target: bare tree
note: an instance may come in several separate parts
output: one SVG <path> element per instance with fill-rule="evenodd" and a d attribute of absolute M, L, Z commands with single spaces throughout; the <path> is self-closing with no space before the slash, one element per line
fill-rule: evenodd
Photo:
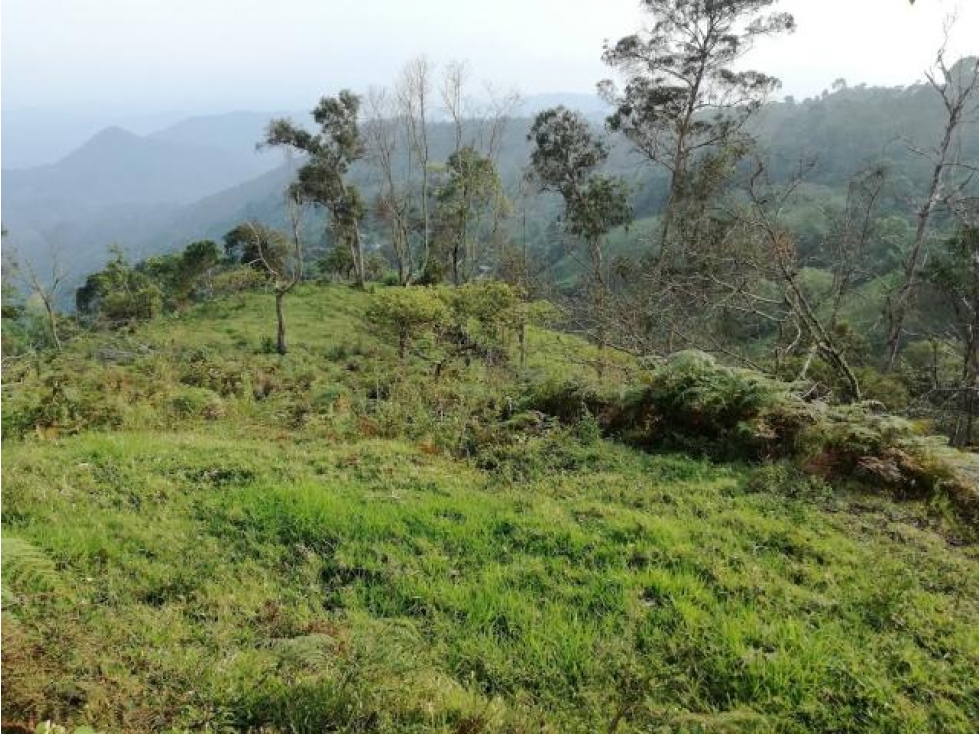
<path fill-rule="evenodd" d="M 837 326 L 841 309 L 845 299 L 860 276 L 866 274 L 866 257 L 869 243 L 875 232 L 876 216 L 886 180 L 886 171 L 881 167 L 875 167 L 855 177 L 848 186 L 845 210 L 829 242 L 829 250 L 832 254 L 831 267 L 833 278 L 831 291 L 832 307 L 829 325 L 832 330 Z"/>
<path fill-rule="evenodd" d="M 396 90 L 406 136 L 412 155 L 409 161 L 409 172 L 413 163 L 417 165 L 421 181 L 420 199 L 422 224 L 422 252 L 420 260 L 420 272 L 425 272 L 431 253 L 430 176 L 430 150 L 428 134 L 428 121 L 432 83 L 432 68 L 426 57 L 420 56 L 406 63 Z"/>
<path fill-rule="evenodd" d="M 454 152 L 458 151 L 463 147 L 465 110 L 463 93 L 469 70 L 466 62 L 456 60 L 448 63 L 443 70 L 439 87 L 439 94 L 445 111 L 452 121 L 454 132 Z"/>
<path fill-rule="evenodd" d="M 62 344 L 58 330 L 56 305 L 59 295 L 67 279 L 67 275 L 62 265 L 61 251 L 53 246 L 48 249 L 47 259 L 48 269 L 46 273 L 42 273 L 31 259 L 15 260 L 11 266 L 15 276 L 30 293 L 38 298 L 43 308 L 52 344 L 58 351 L 62 351 Z"/>
<path fill-rule="evenodd" d="M 286 295 L 303 279 L 304 249 L 301 234 L 301 204 L 295 191 L 287 196 L 287 207 L 289 212 L 291 231 L 288 235 L 251 220 L 242 223 L 225 235 L 225 244 L 229 252 L 240 250 L 242 262 L 263 271 L 270 280 L 275 300 L 276 327 L 276 350 L 281 356 L 287 353 L 286 325 L 283 304 Z"/>
<path fill-rule="evenodd" d="M 843 383 L 848 399 L 860 401 L 862 394 L 857 376 L 852 367 L 822 300 L 823 296 L 835 300 L 835 289 L 826 296 L 815 292 L 802 278 L 803 267 L 793 239 L 782 221 L 782 214 L 803 180 L 805 164 L 787 185 L 773 186 L 762 161 L 757 161 L 745 183 L 744 198 L 733 199 L 727 208 L 719 209 L 703 243 L 687 270 L 667 273 L 656 291 L 647 295 L 645 308 L 636 310 L 641 323 L 628 320 L 622 322 L 636 333 L 624 332 L 647 353 L 651 345 L 642 343 L 649 330 L 641 321 L 652 305 L 668 311 L 658 322 L 659 338 L 665 340 L 671 350 L 681 347 L 703 349 L 726 357 L 755 370 L 766 370 L 756 359 L 756 350 L 743 348 L 755 338 L 770 342 L 776 370 L 781 371 L 789 355 L 804 355 L 797 379 L 804 380 L 813 361 L 818 355 Z M 846 292 L 849 281 L 840 277 L 834 287 Z"/>
<path fill-rule="evenodd" d="M 884 370 L 888 372 L 893 369 L 900 351 L 908 314 L 930 250 L 930 228 L 934 215 L 943 206 L 953 206 L 978 169 L 965 163 L 956 154 L 955 141 L 963 126 L 976 121 L 979 110 L 979 57 L 963 59 L 950 67 L 946 59 L 949 37 L 954 21 L 953 17 L 946 22 L 944 42 L 938 52 L 934 68 L 925 73 L 929 84 L 940 97 L 945 111 L 945 123 L 940 140 L 932 150 L 911 149 L 929 160 L 932 165 L 928 188 L 916 214 L 916 227 L 905 262 L 901 282 L 886 304 L 887 342 Z"/>
<path fill-rule="evenodd" d="M 401 156 L 406 152 L 401 127 L 398 122 L 396 101 L 387 90 L 382 88 L 371 88 L 366 97 L 366 114 L 363 124 L 363 131 L 369 160 L 377 167 L 380 175 L 380 190 L 376 200 L 376 210 L 380 219 L 389 225 L 391 234 L 391 244 L 398 270 L 399 283 L 406 285 L 411 282 L 413 275 L 413 259 L 411 249 L 411 207 L 410 182 L 402 182 L 399 167 Z"/>
<path fill-rule="evenodd" d="M 783 207 L 801 181 L 800 176 L 782 191 L 777 191 L 767 181 L 765 167 L 759 160 L 749 181 L 748 190 L 751 205 L 744 221 L 760 235 L 762 245 L 763 273 L 777 285 L 782 299 L 800 336 L 804 336 L 811 346 L 810 357 L 803 369 L 802 377 L 813 355 L 819 354 L 847 385 L 850 399 L 856 401 L 863 399 L 859 381 L 833 331 L 823 320 L 800 281 L 800 268 L 793 239 L 778 220 Z"/>

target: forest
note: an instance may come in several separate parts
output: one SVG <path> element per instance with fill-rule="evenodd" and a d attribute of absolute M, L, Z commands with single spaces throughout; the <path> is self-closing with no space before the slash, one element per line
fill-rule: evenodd
<path fill-rule="evenodd" d="M 777 100 L 778 69 L 750 69 L 754 44 L 795 30 L 795 19 L 770 0 L 644 0 L 649 26 L 598 48 L 609 76 L 597 85 L 606 115 L 556 105 L 523 118 L 517 93 L 478 94 L 470 65 L 412 58 L 390 86 L 322 96 L 305 119 L 271 118 L 255 145 L 287 162 L 220 215 L 204 205 L 138 259 L 116 242 L 97 270 L 78 276 L 82 248 L 18 253 L 18 231 L 4 227 L 3 300 L 3 731 L 387 731 L 970 732 L 979 718 L 979 556 L 979 55 L 953 59 L 941 46 L 923 81 L 899 88 L 852 86 L 841 78 L 817 98 Z"/>

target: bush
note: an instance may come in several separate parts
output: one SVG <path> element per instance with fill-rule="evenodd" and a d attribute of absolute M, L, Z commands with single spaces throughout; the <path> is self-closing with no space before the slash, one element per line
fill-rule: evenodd
<path fill-rule="evenodd" d="M 245 265 L 230 268 L 219 273 L 213 277 L 211 285 L 212 292 L 216 295 L 231 295 L 263 287 L 267 281 L 266 275 L 253 268 Z"/>
<path fill-rule="evenodd" d="M 466 451 L 479 469 L 496 473 L 501 479 L 510 482 L 523 482 L 541 479 L 555 474 L 576 472 L 590 466 L 599 465 L 607 459 L 604 447 L 591 445 L 597 441 L 599 436 L 581 437 L 579 430 L 560 428 L 538 423 L 531 426 L 529 432 L 514 430 L 507 426 L 472 425 L 467 433 Z"/>
<path fill-rule="evenodd" d="M 793 454 L 801 430 L 811 421 L 810 409 L 793 391 L 791 385 L 767 378 L 759 373 L 731 368 L 718 364 L 714 358 L 701 352 L 680 352 L 650 370 L 647 386 L 628 395 L 616 423 L 610 427 L 634 443 L 643 446 L 677 449 L 718 459 L 755 459 L 774 458 Z"/>
<path fill-rule="evenodd" d="M 192 357 L 181 369 L 179 380 L 182 384 L 193 387 L 204 388 L 225 397 L 242 395 L 244 388 L 244 375 L 241 367 L 233 363 L 227 363 L 210 359 L 204 355 L 198 355 Z"/>
<path fill-rule="evenodd" d="M 779 462 L 758 472 L 752 485 L 784 495 L 819 494 L 822 481 L 854 481 L 876 490 L 883 489 L 898 497 L 924 499 L 945 498 L 971 527 L 979 520 L 979 493 L 960 478 L 942 455 L 942 442 L 922 436 L 912 422 L 880 412 L 879 402 L 837 406 L 802 399 L 793 384 L 772 379 L 756 372 L 729 368 L 700 352 L 683 352 L 661 362 L 648 364 L 647 385 L 620 398 L 605 394 L 584 382 L 544 383 L 530 393 L 526 405 L 588 433 L 584 424 L 592 415 L 602 431 L 642 448 L 679 450 L 716 459 Z"/>
<path fill-rule="evenodd" d="M 4 428 L 15 436 L 22 436 L 31 431 L 47 434 L 72 434 L 87 429 L 116 427 L 122 424 L 124 416 L 121 405 L 113 399 L 112 395 L 100 386 L 89 385 L 77 380 L 73 385 L 63 374 L 57 373 L 46 378 L 41 389 L 23 406 L 15 409 L 4 416 Z"/>
<path fill-rule="evenodd" d="M 216 393 L 209 389 L 193 387 L 182 387 L 172 396 L 169 402 L 169 410 L 176 418 L 188 419 L 203 418 L 209 420 L 213 420 L 220 417 L 224 414 L 224 403 Z"/>
<path fill-rule="evenodd" d="M 471 319 L 488 328 L 504 324 L 508 320 L 510 312 L 518 303 L 516 291 L 506 283 L 499 281 L 469 282 L 457 288 L 448 289 L 445 296 L 452 311 L 454 319 L 463 325 Z"/>
<path fill-rule="evenodd" d="M 448 317 L 448 310 L 436 290 L 423 287 L 406 287 L 404 288 L 388 289 L 374 295 L 366 313 L 368 321 L 397 337 L 400 357 L 404 358 L 411 343 L 444 323 Z"/>
<path fill-rule="evenodd" d="M 614 415 L 616 400 L 611 396 L 605 395 L 593 384 L 580 379 L 560 380 L 550 379 L 533 387 L 526 401 L 526 408 L 539 411 L 554 417 L 567 424 L 575 425 L 582 421 L 586 416 L 590 416 L 601 425 L 608 427 L 619 422 L 618 416 Z"/>

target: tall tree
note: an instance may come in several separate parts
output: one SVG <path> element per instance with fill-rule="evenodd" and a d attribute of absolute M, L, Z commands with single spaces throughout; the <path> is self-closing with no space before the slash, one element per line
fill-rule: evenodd
<path fill-rule="evenodd" d="M 404 68 L 396 92 L 400 108 L 400 113 L 410 151 L 409 162 L 409 177 L 416 169 L 420 178 L 421 252 L 419 272 L 425 273 L 428 268 L 431 253 L 430 170 L 429 119 L 432 89 L 432 68 L 426 57 L 420 56 L 408 62 Z"/>
<path fill-rule="evenodd" d="M 360 97 L 345 89 L 337 97 L 323 97 L 311 114 L 321 131 L 315 135 L 285 119 L 272 120 L 267 129 L 263 145 L 284 146 L 302 152 L 307 156 L 306 161 L 298 170 L 297 179 L 291 186 L 289 200 L 298 204 L 307 203 L 323 206 L 330 212 L 334 238 L 349 248 L 358 285 L 363 288 L 366 280 L 362 239 L 360 224 L 366 213 L 366 207 L 358 188 L 345 179 L 350 166 L 364 154 L 364 147 L 358 124 Z"/>
<path fill-rule="evenodd" d="M 934 214 L 943 207 L 955 210 L 963 191 L 978 170 L 974 164 L 963 161 L 958 157 L 955 142 L 963 127 L 979 120 L 979 57 L 964 58 L 950 67 L 946 61 L 947 45 L 950 28 L 947 24 L 944 43 L 938 52 L 934 68 L 926 74 L 929 85 L 940 97 L 945 112 L 943 132 L 934 149 L 916 151 L 927 158 L 932 164 L 928 187 L 917 211 L 915 231 L 904 264 L 902 277 L 894 292 L 888 299 L 885 309 L 887 325 L 887 349 L 884 366 L 885 372 L 893 369 L 901 348 L 905 326 L 915 293 L 920 283 L 922 270 L 926 263 L 931 244 L 930 231 Z"/>
<path fill-rule="evenodd" d="M 379 174 L 379 188 L 374 204 L 374 210 L 379 220 L 389 226 L 391 247 L 394 255 L 400 285 L 408 285 L 413 280 L 414 266 L 411 244 L 412 222 L 412 197 L 409 165 L 405 165 L 405 158 L 411 156 L 402 126 L 399 121 L 396 101 L 385 88 L 371 88 L 366 97 L 366 115 L 363 125 L 367 156 Z"/>
<path fill-rule="evenodd" d="M 710 151 L 743 143 L 745 122 L 756 111 L 767 94 L 779 85 L 775 78 L 757 71 L 735 69 L 757 38 L 793 30 L 794 18 L 788 13 L 765 13 L 778 0 L 642 0 L 642 5 L 655 19 L 650 31 L 630 35 L 605 48 L 604 61 L 624 76 L 625 86 L 619 91 L 611 80 L 599 85 L 603 95 L 615 108 L 608 120 L 609 129 L 623 133 L 646 158 L 669 171 L 670 183 L 661 223 L 660 259 L 669 257 L 673 226 L 692 190 L 692 172 Z"/>
<path fill-rule="evenodd" d="M 541 190 L 557 192 L 563 198 L 566 228 L 569 232 L 585 241 L 591 261 L 589 289 L 591 293 L 592 313 L 600 346 L 605 346 L 606 336 L 607 283 L 603 251 L 603 238 L 612 228 L 631 222 L 632 213 L 625 184 L 621 179 L 598 174 L 597 169 L 608 157 L 608 145 L 595 137 L 586 119 L 579 113 L 559 107 L 540 112 L 527 136 L 534 145 L 531 156 L 531 172 Z"/>
<path fill-rule="evenodd" d="M 187 305 L 192 298 L 196 290 L 218 264 L 221 259 L 221 250 L 217 243 L 210 240 L 202 240 L 190 243 L 179 253 L 151 257 L 137 265 L 137 269 L 148 274 L 161 286 L 168 301 L 178 308 Z"/>
<path fill-rule="evenodd" d="M 492 217 L 497 208 L 503 205 L 502 185 L 496 167 L 490 159 L 481 155 L 473 147 L 465 146 L 451 154 L 446 167 L 444 183 L 440 187 L 437 194 L 439 227 L 446 249 L 454 284 L 459 285 L 471 277 L 481 254 L 482 226 L 487 216 Z"/>

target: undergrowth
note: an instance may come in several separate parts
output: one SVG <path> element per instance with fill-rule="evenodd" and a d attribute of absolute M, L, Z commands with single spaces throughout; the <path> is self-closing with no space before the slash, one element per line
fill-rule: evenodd
<path fill-rule="evenodd" d="M 4 726 L 90 726 L 100 731 L 500 731 L 771 731 L 970 732 L 979 718 L 979 582 L 971 492 L 943 451 L 906 424 L 862 406 L 842 408 L 805 401 L 793 386 L 727 368 L 697 354 L 648 365 L 597 350 L 571 336 L 530 328 L 526 367 L 516 365 L 516 344 L 498 331 L 468 327 L 463 351 L 450 332 L 425 334 L 404 345 L 367 327 L 362 317 L 372 296 L 343 288 L 302 286 L 288 301 L 292 350 L 285 358 L 266 352 L 272 297 L 245 292 L 114 335 L 86 334 L 62 354 L 7 369 L 4 389 L 3 606 Z M 472 338 L 493 331 L 493 360 L 473 359 Z"/>

